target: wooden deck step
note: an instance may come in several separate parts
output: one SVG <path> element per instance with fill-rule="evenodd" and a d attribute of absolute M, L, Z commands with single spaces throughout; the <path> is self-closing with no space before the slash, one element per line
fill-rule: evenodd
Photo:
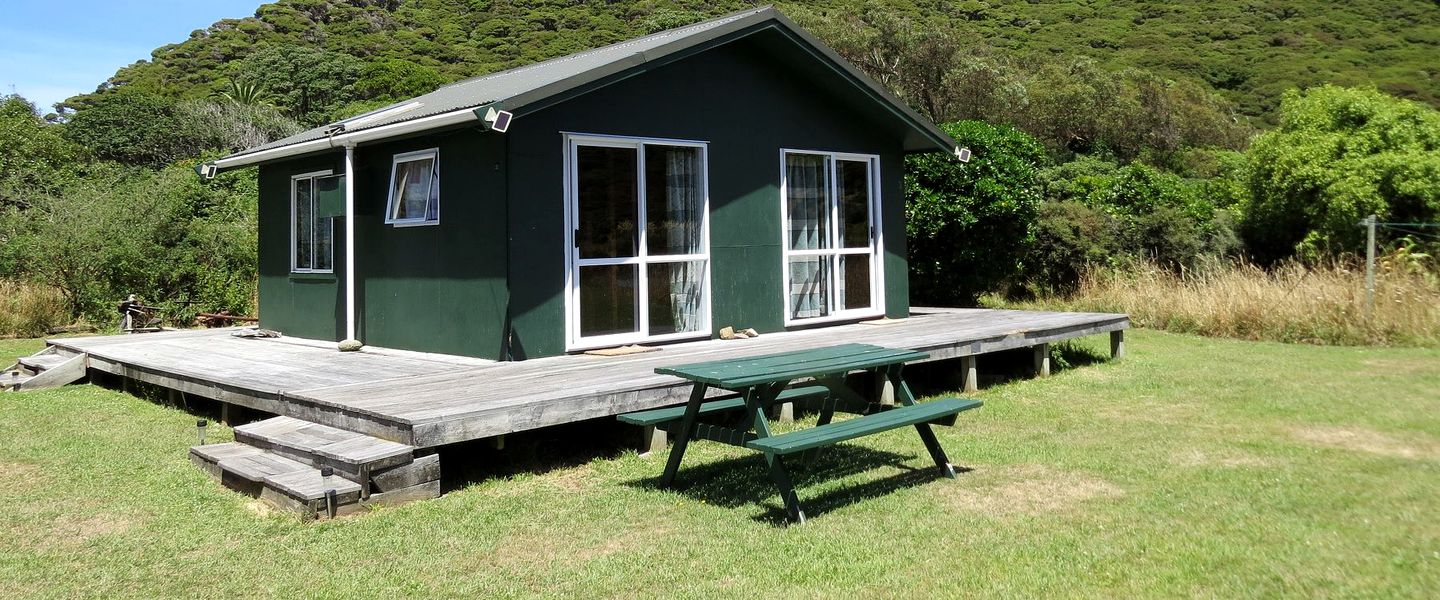
<path fill-rule="evenodd" d="M 362 469 L 378 470 L 405 464 L 413 460 L 414 447 L 290 417 L 282 416 L 236 427 L 235 432 L 237 441 L 280 454 L 313 467 L 331 466 L 349 478 L 358 479 Z"/>
<path fill-rule="evenodd" d="M 31 370 L 38 373 L 59 365 L 69 360 L 69 357 L 51 353 L 44 353 L 35 355 L 18 358 L 18 364 Z"/>
<path fill-rule="evenodd" d="M 328 516 L 332 505 L 327 496 L 329 491 L 334 491 L 333 506 L 337 515 L 348 506 L 347 512 L 361 502 L 362 486 L 331 471 L 328 475 L 322 470 L 268 451 L 238 442 L 196 446 L 190 449 L 192 461 L 228 487 L 242 493 L 259 497 L 280 508 L 312 516 Z"/>
<path fill-rule="evenodd" d="M 15 391 L 41 389 L 63 386 L 87 377 L 88 359 L 85 354 L 67 351 L 61 352 L 54 347 L 49 347 L 36 354 L 18 358 L 16 363 L 0 374 L 0 391 Z"/>
<path fill-rule="evenodd" d="M 337 505 L 351 504 L 359 501 L 361 488 L 359 484 L 336 475 L 324 476 L 319 469 L 307 468 L 267 477 L 265 482 L 268 487 L 301 502 L 324 502 L 328 490 L 335 490 Z"/>

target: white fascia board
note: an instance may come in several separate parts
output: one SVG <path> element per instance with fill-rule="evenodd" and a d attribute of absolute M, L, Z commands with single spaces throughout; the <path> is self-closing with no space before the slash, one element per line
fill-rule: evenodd
<path fill-rule="evenodd" d="M 423 118 L 345 133 L 339 133 L 327 137 L 251 153 L 223 158 L 211 163 L 220 169 L 231 169 L 313 152 L 399 136 L 478 120 L 471 108 L 466 108 Z"/>

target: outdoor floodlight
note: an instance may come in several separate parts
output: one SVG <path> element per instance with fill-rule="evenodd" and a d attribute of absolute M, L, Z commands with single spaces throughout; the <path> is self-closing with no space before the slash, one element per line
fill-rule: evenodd
<path fill-rule="evenodd" d="M 969 163 L 972 154 L 970 149 L 961 147 L 956 149 L 955 154 L 958 160 L 963 163 Z"/>
<path fill-rule="evenodd" d="M 491 130 L 502 133 L 506 132 L 514 116 L 512 113 L 492 107 L 488 107 L 482 118 L 484 125 L 487 130 Z"/>

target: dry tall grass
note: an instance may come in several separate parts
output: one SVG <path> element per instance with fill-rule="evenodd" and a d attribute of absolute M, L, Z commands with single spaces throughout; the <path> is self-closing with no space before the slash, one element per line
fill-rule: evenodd
<path fill-rule="evenodd" d="M 64 297 L 58 290 L 42 286 L 0 279 L 0 337 L 36 337 L 44 335 L 48 328 L 69 324 L 71 320 Z"/>
<path fill-rule="evenodd" d="M 1392 254 L 1378 268 L 1374 312 L 1367 317 L 1364 264 L 1334 263 L 1317 267 L 1291 262 L 1269 270 L 1244 262 L 1210 264 L 1200 269 L 1177 273 L 1148 265 L 1119 269 L 1094 269 L 1083 278 L 1078 292 L 1067 298 L 1026 302 L 1026 307 L 1128 313 L 1136 325 L 1180 332 L 1245 339 L 1337 345 L 1440 345 L 1440 281 L 1431 265 L 1419 265 Z"/>

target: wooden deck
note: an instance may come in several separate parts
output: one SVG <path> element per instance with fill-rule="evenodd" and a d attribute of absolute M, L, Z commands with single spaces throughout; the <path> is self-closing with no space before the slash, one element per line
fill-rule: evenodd
<path fill-rule="evenodd" d="M 90 368 L 208 398 L 366 434 L 422 448 L 489 437 L 683 402 L 690 387 L 687 381 L 654 373 L 655 367 L 756 355 L 849 342 L 922 350 L 938 360 L 1027 347 L 1129 328 L 1128 316 L 1120 314 L 917 308 L 910 318 L 768 334 L 753 339 L 700 341 L 663 346 L 661 351 L 614 357 L 573 355 L 516 362 L 494 362 L 458 357 L 377 349 L 345 354 L 334 350 L 334 344 L 294 339 L 244 339 L 231 336 L 229 329 L 49 340 L 62 352 L 88 353 Z"/>

